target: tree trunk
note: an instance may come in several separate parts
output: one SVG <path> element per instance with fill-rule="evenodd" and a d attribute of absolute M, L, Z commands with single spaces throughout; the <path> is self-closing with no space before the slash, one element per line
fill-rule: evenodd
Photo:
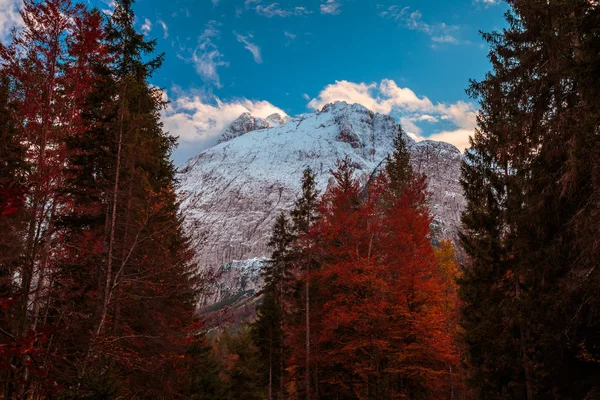
<path fill-rule="evenodd" d="M 268 396 L 268 400 L 272 400 L 273 388 L 273 340 L 272 327 L 269 327 L 269 375 Z"/>
<path fill-rule="evenodd" d="M 306 319 L 306 358 L 305 362 L 306 374 L 306 383 L 305 381 L 306 389 L 306 399 L 310 400 L 311 396 L 310 395 L 310 279 L 310 262 L 307 262 L 306 271 L 306 292 L 305 297 Z"/>
<path fill-rule="evenodd" d="M 119 133 L 117 153 L 117 160 L 115 176 L 115 181 L 113 190 L 112 209 L 111 216 L 109 240 L 107 260 L 107 268 L 105 282 L 103 305 L 100 317 L 100 321 L 97 328 L 96 335 L 97 337 L 101 333 L 105 323 L 111 296 L 112 268 L 114 245 L 115 238 L 116 216 L 118 201 L 119 185 L 121 162 L 121 157 L 123 141 L 123 130 L 125 106 L 124 99 L 124 95 L 126 91 L 126 85 L 125 83 L 120 101 L 121 101 L 119 121 Z"/>

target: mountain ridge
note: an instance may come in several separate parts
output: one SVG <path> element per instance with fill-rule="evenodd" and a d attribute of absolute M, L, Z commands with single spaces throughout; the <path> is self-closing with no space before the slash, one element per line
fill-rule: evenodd
<path fill-rule="evenodd" d="M 361 105 L 336 102 L 324 106 L 321 110 L 297 116 L 281 123 L 275 118 L 275 127 L 264 126 L 268 122 L 244 113 L 224 132 L 217 145 L 205 150 L 189 160 L 178 173 L 181 210 L 186 217 L 184 226 L 198 255 L 200 268 L 219 268 L 235 260 L 245 260 L 268 256 L 270 252 L 267 243 L 275 216 L 290 210 L 299 192 L 302 172 L 308 166 L 316 173 L 317 187 L 322 194 L 330 182 L 330 170 L 340 158 L 349 157 L 356 169 L 357 176 L 364 182 L 392 149 L 392 142 L 400 126 L 391 116 L 375 113 Z M 404 135 L 415 171 L 427 174 L 430 194 L 430 208 L 435 220 L 436 229 L 441 237 L 455 238 L 465 201 L 458 180 L 462 155 L 456 147 L 443 142 L 427 141 L 417 142 Z"/>

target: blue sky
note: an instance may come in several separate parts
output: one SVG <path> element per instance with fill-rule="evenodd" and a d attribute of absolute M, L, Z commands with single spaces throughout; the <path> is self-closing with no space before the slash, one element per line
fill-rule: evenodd
<path fill-rule="evenodd" d="M 498 0 L 277 0 L 136 0 L 137 27 L 158 42 L 158 51 L 167 53 L 165 63 L 152 79 L 152 83 L 163 88 L 172 105 L 163 114 L 164 125 L 171 133 L 180 137 L 180 145 L 173 158 L 177 165 L 216 142 L 220 131 L 242 112 L 248 110 L 258 116 L 265 117 L 273 112 L 285 113 L 291 116 L 311 111 L 330 101 L 339 100 L 362 103 L 373 111 L 393 114 L 414 137 L 444 140 L 463 148 L 475 124 L 476 104 L 464 94 L 470 78 L 481 79 L 489 68 L 487 48 L 477 32 L 500 29 L 505 26 L 503 14 L 507 6 Z M 12 11 L 21 0 L 0 0 L 0 37 L 11 22 Z M 91 4 L 110 11 L 110 0 L 90 0 Z"/>

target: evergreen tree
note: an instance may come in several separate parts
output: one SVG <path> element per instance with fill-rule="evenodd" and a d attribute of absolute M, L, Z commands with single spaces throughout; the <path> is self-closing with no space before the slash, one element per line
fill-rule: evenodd
<path fill-rule="evenodd" d="M 260 400 L 264 399 L 265 389 L 261 384 L 260 362 L 259 351 L 252 341 L 252 332 L 248 327 L 244 327 L 233 335 L 225 332 L 221 340 L 222 340 L 226 350 L 226 370 L 229 380 L 229 387 L 227 399 L 234 400 L 242 399 L 255 400 Z"/>
<path fill-rule="evenodd" d="M 202 334 L 202 337 L 197 337 L 190 346 L 187 355 L 191 360 L 191 363 L 183 373 L 189 377 L 189 381 L 184 398 L 187 400 L 221 400 L 226 398 L 227 386 L 221 376 L 221 366 L 215 356 L 212 346 L 208 343 L 206 338 Z"/>
<path fill-rule="evenodd" d="M 316 178 L 314 173 L 311 168 L 307 167 L 303 173 L 301 195 L 296 201 L 291 214 L 295 234 L 308 234 L 310 227 L 318 218 L 317 209 L 319 198 L 319 194 L 316 188 Z"/>
<path fill-rule="evenodd" d="M 269 399 L 285 399 L 284 378 L 286 351 L 284 341 L 284 323 L 285 305 L 290 303 L 290 286 L 293 279 L 292 273 L 292 252 L 291 245 L 294 238 L 290 232 L 291 228 L 287 219 L 283 213 L 276 219 L 269 245 L 273 250 L 271 258 L 261 270 L 264 286 L 261 292 L 263 298 L 258 310 L 257 318 L 253 325 L 254 342 L 260 350 L 262 364 L 265 370 L 265 379 Z"/>
<path fill-rule="evenodd" d="M 177 368 L 186 349 L 187 336 L 194 333 L 193 317 L 195 306 L 197 285 L 192 255 L 182 231 L 182 220 L 178 213 L 178 203 L 174 188 L 174 167 L 169 158 L 177 141 L 162 129 L 160 114 L 165 105 L 160 90 L 150 85 L 148 81 L 154 72 L 162 64 L 163 55 L 152 58 L 156 42 L 146 40 L 143 34 L 136 32 L 134 25 L 133 0 L 118 1 L 114 12 L 109 21 L 106 35 L 114 61 L 111 66 L 116 96 L 116 111 L 107 105 L 109 118 L 105 126 L 111 142 L 111 157 L 107 158 L 101 153 L 92 153 L 101 162 L 109 163 L 102 169 L 108 172 L 109 186 L 102 199 L 108 206 L 106 215 L 107 227 L 103 248 L 104 267 L 101 273 L 101 302 L 90 353 L 100 355 L 116 352 L 133 355 L 119 359 L 104 359 L 94 367 L 101 371 L 111 367 L 117 369 L 126 383 L 123 395 L 130 398 L 138 391 L 152 397 L 176 397 L 179 393 Z"/>
<path fill-rule="evenodd" d="M 490 54 L 493 70 L 480 82 L 472 82 L 470 94 L 480 99 L 481 107 L 477 130 L 463 166 L 462 179 L 468 203 L 463 219 L 466 230 L 461 240 L 469 258 L 461 283 L 461 295 L 465 303 L 463 313 L 468 356 L 472 369 L 472 384 L 479 397 L 488 399 L 585 398 L 598 392 L 597 377 L 600 373 L 600 327 L 592 322 L 600 319 L 599 302 L 593 294 L 600 286 L 600 273 L 596 267 L 600 253 L 590 235 L 592 226 L 599 226 L 598 199 L 598 178 L 600 103 L 594 92 L 598 90 L 598 61 L 600 9 L 596 3 L 582 0 L 543 2 L 528 0 L 508 1 L 512 9 L 507 13 L 508 29 L 484 35 L 491 47 Z"/>
<path fill-rule="evenodd" d="M 310 348 L 311 334 L 310 330 L 311 322 L 311 295 L 312 289 L 310 283 L 310 276 L 311 272 L 316 266 L 315 260 L 310 254 L 309 249 L 312 244 L 312 240 L 309 234 L 312 226 L 318 219 L 318 199 L 319 195 L 316 189 L 316 180 L 314 172 L 309 167 L 304 170 L 302 181 L 302 189 L 301 196 L 297 200 L 291 214 L 293 226 L 293 231 L 297 238 L 295 244 L 295 253 L 296 265 L 299 270 L 303 272 L 304 290 L 303 299 L 304 304 L 298 308 L 304 310 L 304 324 L 303 328 L 304 344 L 304 394 L 307 400 L 311 399 L 311 382 L 314 378 L 311 375 L 311 363 Z M 301 299 L 303 297 L 298 293 L 297 299 Z"/>
<path fill-rule="evenodd" d="M 15 377 L 13 368 L 15 357 L 21 353 L 19 335 L 14 335 L 18 330 L 17 322 L 19 317 L 15 309 L 15 300 L 19 295 L 19 287 L 14 278 L 22 262 L 22 256 L 24 249 L 24 244 L 21 238 L 26 234 L 26 220 L 23 214 L 26 191 L 24 178 L 27 173 L 28 166 L 25 160 L 25 149 L 20 143 L 17 129 L 16 108 L 10 97 L 10 81 L 7 75 L 0 75 L 0 230 L 1 234 L 0 247 L 0 326 L 2 330 L 2 335 L 0 339 L 0 347 L 4 349 L 0 358 L 0 380 L 6 390 L 3 394 L 7 397 L 12 395 L 11 389 L 8 389 Z"/>
<path fill-rule="evenodd" d="M 175 169 L 169 158 L 177 141 L 162 129 L 160 113 L 165 106 L 161 91 L 148 84 L 152 73 L 161 65 L 162 55 L 152 59 L 155 43 L 135 31 L 131 0 L 119 1 L 107 27 L 101 12 L 67 0 L 25 0 L 22 13 L 24 28 L 14 32 L 11 43 L 0 46 L 0 229 L 0 323 L 2 331 L 0 362 L 2 398 L 54 398 L 60 389 L 62 398 L 179 398 L 187 384 L 180 373 L 186 365 L 185 351 L 197 329 L 194 319 L 198 282 L 188 242 L 183 234 L 174 185 Z"/>
<path fill-rule="evenodd" d="M 389 190 L 398 198 L 401 194 L 405 186 L 410 183 L 413 178 L 413 170 L 410 161 L 410 154 L 406 147 L 405 134 L 400 124 L 397 133 L 393 141 L 393 149 L 392 153 L 388 155 L 386 159 L 385 172 L 389 180 Z"/>

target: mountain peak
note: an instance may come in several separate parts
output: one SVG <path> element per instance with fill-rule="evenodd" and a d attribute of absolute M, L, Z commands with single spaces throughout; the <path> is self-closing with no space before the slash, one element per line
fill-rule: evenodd
<path fill-rule="evenodd" d="M 331 112 L 333 113 L 342 111 L 345 112 L 370 113 L 374 113 L 361 104 L 357 103 L 348 103 L 345 101 L 336 101 L 331 103 L 326 104 L 321 108 L 320 112 Z"/>
<path fill-rule="evenodd" d="M 244 112 L 235 120 L 231 124 L 222 134 L 217 143 L 222 143 L 231 140 L 249 132 L 262 129 L 277 127 L 286 123 L 290 118 L 286 116 L 282 117 L 278 112 L 270 115 L 266 118 L 255 117 L 249 112 Z"/>
<path fill-rule="evenodd" d="M 399 126 L 392 116 L 372 112 L 362 105 L 337 102 L 325 106 L 319 111 L 300 115 L 292 119 L 274 114 L 264 119 L 254 117 L 249 113 L 242 114 L 224 133 L 221 143 L 202 152 L 190 160 L 179 172 L 180 183 L 178 187 L 183 210 L 186 214 L 186 229 L 198 251 L 200 265 L 217 266 L 235 259 L 240 260 L 269 255 L 268 240 L 275 217 L 291 209 L 301 188 L 302 173 L 307 166 L 315 172 L 318 188 L 323 194 L 329 182 L 330 172 L 340 158 L 349 157 L 359 179 L 367 179 L 392 149 Z M 459 182 L 461 155 L 453 146 L 440 142 L 423 141 L 417 144 L 411 138 L 405 137 L 415 170 L 429 177 L 429 189 L 432 193 L 430 208 L 439 222 L 444 237 L 452 237 L 460 223 L 460 216 L 464 201 Z"/>

